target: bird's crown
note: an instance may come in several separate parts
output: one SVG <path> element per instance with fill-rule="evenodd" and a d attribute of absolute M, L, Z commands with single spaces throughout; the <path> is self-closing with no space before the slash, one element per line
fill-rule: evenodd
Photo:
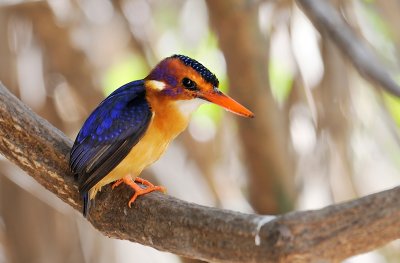
<path fill-rule="evenodd" d="M 219 83 L 217 77 L 202 64 L 199 62 L 189 57 L 182 55 L 176 54 L 170 57 L 171 58 L 177 58 L 187 66 L 189 66 L 192 68 L 202 76 L 204 80 L 205 80 L 211 84 L 216 87 L 218 87 Z"/>

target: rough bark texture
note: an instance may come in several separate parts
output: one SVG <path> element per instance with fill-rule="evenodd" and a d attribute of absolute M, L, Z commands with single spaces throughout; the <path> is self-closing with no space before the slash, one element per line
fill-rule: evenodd
<path fill-rule="evenodd" d="M 350 256 L 370 250 L 400 237 L 400 187 L 342 204 L 330 206 L 320 210 L 290 213 L 281 216 L 273 217 L 245 214 L 213 208 L 209 208 L 186 202 L 158 193 L 152 193 L 138 199 L 130 210 L 126 203 L 131 193 L 127 187 L 119 187 L 111 193 L 110 187 L 105 187 L 103 192 L 99 194 L 89 220 L 100 232 L 110 237 L 129 240 L 188 257 L 220 262 L 308 262 L 314 260 L 340 260 Z M 81 211 L 81 202 L 77 189 L 77 185 L 70 173 L 67 164 L 71 141 L 55 128 L 34 113 L 11 94 L 0 83 L 0 152 L 10 160 L 15 163 L 46 188 L 77 210 Z"/>

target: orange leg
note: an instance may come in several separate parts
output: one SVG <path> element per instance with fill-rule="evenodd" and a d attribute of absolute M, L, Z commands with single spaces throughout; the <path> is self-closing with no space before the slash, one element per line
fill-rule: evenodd
<path fill-rule="evenodd" d="M 112 185 L 112 189 L 113 189 L 118 186 L 123 182 L 132 188 L 135 192 L 135 193 L 131 198 L 128 203 L 128 206 L 131 207 L 131 204 L 135 201 L 138 196 L 146 194 L 155 191 L 160 191 L 165 193 L 166 191 L 165 187 L 161 186 L 155 186 L 151 183 L 148 181 L 138 177 L 133 180 L 132 179 L 130 175 L 127 175 L 123 177 L 124 178 L 118 180 Z M 134 182 L 138 182 L 148 187 L 146 188 L 142 188 Z"/>
<path fill-rule="evenodd" d="M 142 184 L 149 187 L 154 187 L 154 185 L 150 182 L 149 181 L 139 177 L 136 177 L 134 181 Z"/>
<path fill-rule="evenodd" d="M 122 179 L 120 179 L 116 181 L 112 184 L 112 190 L 117 187 L 122 183 L 125 181 Z"/>

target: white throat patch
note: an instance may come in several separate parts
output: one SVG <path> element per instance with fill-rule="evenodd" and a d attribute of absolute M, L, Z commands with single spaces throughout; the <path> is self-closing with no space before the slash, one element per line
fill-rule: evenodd
<path fill-rule="evenodd" d="M 180 111 L 185 117 L 189 117 L 199 106 L 206 102 L 207 101 L 197 98 L 189 100 L 179 100 L 175 102 L 177 106 Z"/>

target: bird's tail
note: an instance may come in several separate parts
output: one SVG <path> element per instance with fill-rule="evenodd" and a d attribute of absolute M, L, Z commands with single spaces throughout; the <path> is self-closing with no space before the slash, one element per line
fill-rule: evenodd
<path fill-rule="evenodd" d="M 84 192 L 83 194 L 82 192 L 83 204 L 83 215 L 86 219 L 87 218 L 91 203 L 89 196 L 89 193 L 88 192 Z"/>

